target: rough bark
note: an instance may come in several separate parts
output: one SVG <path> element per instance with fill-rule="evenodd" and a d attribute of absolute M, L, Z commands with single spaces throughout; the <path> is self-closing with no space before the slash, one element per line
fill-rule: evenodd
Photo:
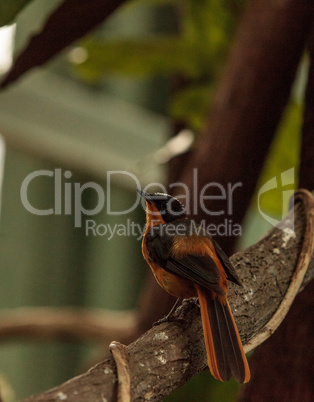
<path fill-rule="evenodd" d="M 277 402 L 282 401 L 296 401 L 309 402 L 313 400 L 314 390 L 314 368 L 313 364 L 314 358 L 313 338 L 314 328 L 314 322 L 313 318 L 314 304 L 313 294 L 314 290 L 314 282 L 311 282 L 304 291 L 299 294 L 286 318 L 276 333 L 259 348 L 255 351 L 252 361 L 250 365 L 252 378 L 251 382 L 244 386 L 242 395 L 239 400 L 242 402 L 263 402 L 266 400 Z"/>
<path fill-rule="evenodd" d="M 98 364 L 87 372 L 41 395 L 31 397 L 26 401 L 52 401 L 58 399 L 73 401 L 102 400 L 113 401 L 117 400 L 117 393 L 124 391 L 128 384 L 131 399 L 135 401 L 151 400 L 158 401 L 206 367 L 206 357 L 198 305 L 196 300 L 184 302 L 176 311 L 176 318 L 185 320 L 164 323 L 151 329 L 126 348 L 113 343 L 110 349 L 115 349 L 114 357 Z M 244 287 L 241 288 L 231 284 L 229 298 L 244 346 L 251 341 L 251 346 L 245 346 L 246 353 L 252 347 L 253 339 L 266 325 L 282 303 L 294 273 L 299 267 L 299 262 L 305 255 L 311 260 L 302 284 L 302 289 L 314 278 L 313 235 L 314 201 L 310 196 L 310 205 L 306 212 L 300 203 L 294 208 L 295 214 L 291 213 L 279 226 L 273 229 L 259 242 L 245 251 L 234 255 L 231 260 L 240 274 Z M 130 375 L 130 381 L 117 380 L 115 362 L 122 373 L 127 368 Z M 307 244 L 311 243 L 310 250 L 305 250 L 303 246 Z M 117 350 L 124 351 L 118 356 Z"/>

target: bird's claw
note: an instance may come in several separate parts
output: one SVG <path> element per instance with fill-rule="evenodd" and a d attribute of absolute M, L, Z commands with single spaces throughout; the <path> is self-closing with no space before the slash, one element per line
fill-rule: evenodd
<path fill-rule="evenodd" d="M 167 315 L 152 324 L 153 328 L 154 327 L 166 322 L 173 322 L 184 325 L 185 327 L 188 323 L 188 321 L 187 320 L 183 318 L 179 318 L 172 315 L 169 316 Z"/>

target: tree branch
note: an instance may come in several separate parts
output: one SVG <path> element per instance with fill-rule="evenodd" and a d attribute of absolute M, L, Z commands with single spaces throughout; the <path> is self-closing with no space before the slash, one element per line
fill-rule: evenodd
<path fill-rule="evenodd" d="M 24 50 L 18 56 L 13 65 L 4 79 L 0 84 L 0 88 L 4 88 L 32 68 L 42 65 L 69 45 L 83 36 L 109 17 L 120 5 L 124 3 L 124 0 L 107 1 L 95 0 L 92 2 L 84 0 L 65 0 L 48 18 L 42 30 L 34 35 Z"/>
<path fill-rule="evenodd" d="M 24 307 L 12 310 L 2 310 L 0 314 L 0 341 L 8 340 L 12 341 L 13 338 L 48 339 L 72 340 L 76 339 L 103 342 L 106 340 L 117 339 L 122 342 L 127 342 L 135 335 L 137 326 L 136 319 L 137 315 L 135 311 L 110 311 L 70 308 L 34 307 Z"/>
<path fill-rule="evenodd" d="M 230 283 L 229 299 L 246 352 L 258 345 L 256 341 L 253 346 L 249 342 L 257 336 L 269 324 L 290 291 L 292 282 L 294 293 L 298 291 L 293 285 L 299 274 L 304 275 L 306 264 L 310 262 L 301 286 L 302 289 L 314 278 L 313 242 L 314 238 L 314 196 L 303 190 L 296 199 L 304 201 L 297 204 L 279 226 L 274 228 L 260 241 L 243 252 L 237 253 L 230 259 L 240 274 L 244 287 L 240 288 Z M 206 355 L 198 304 L 194 300 L 186 301 L 176 310 L 176 318 L 185 320 L 183 325 L 181 321 L 164 323 L 149 330 L 134 342 L 124 349 L 130 376 L 132 401 L 159 400 L 184 383 L 194 375 L 206 367 Z M 60 395 L 68 401 L 100 400 L 105 397 L 107 401 L 117 401 L 118 383 L 114 359 L 110 358 L 98 364 L 87 372 L 55 388 L 40 395 L 31 397 L 26 401 L 50 401 L 58 399 Z M 269 337 L 276 328 L 268 332 Z"/>
<path fill-rule="evenodd" d="M 262 330 L 252 339 L 246 344 L 246 351 L 254 350 L 253 349 L 262 343 L 274 333 L 285 317 L 289 310 L 301 286 L 309 264 L 314 252 L 314 207 L 313 196 L 308 192 L 303 190 L 302 192 L 300 191 L 295 194 L 294 201 L 298 201 L 299 200 L 304 203 L 305 208 L 308 212 L 304 239 L 297 265 L 290 282 L 289 287 L 276 312 Z M 288 237 L 290 232 L 285 228 Z"/>

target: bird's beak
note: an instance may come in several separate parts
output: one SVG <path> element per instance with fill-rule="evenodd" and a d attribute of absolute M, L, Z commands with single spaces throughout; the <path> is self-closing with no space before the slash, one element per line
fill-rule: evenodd
<path fill-rule="evenodd" d="M 137 189 L 137 191 L 146 201 L 151 202 L 153 201 L 148 193 L 146 193 L 139 189 Z"/>

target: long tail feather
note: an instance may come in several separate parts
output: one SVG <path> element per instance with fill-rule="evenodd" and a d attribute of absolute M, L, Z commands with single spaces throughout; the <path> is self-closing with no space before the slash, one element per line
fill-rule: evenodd
<path fill-rule="evenodd" d="M 213 298 L 208 290 L 204 290 L 198 286 L 197 290 L 201 309 L 201 314 L 206 348 L 208 361 L 208 365 L 213 376 L 222 381 L 228 381 L 232 375 L 238 383 L 244 383 L 250 381 L 250 371 L 246 357 L 244 353 L 241 341 L 228 301 L 221 303 L 217 298 Z"/>

